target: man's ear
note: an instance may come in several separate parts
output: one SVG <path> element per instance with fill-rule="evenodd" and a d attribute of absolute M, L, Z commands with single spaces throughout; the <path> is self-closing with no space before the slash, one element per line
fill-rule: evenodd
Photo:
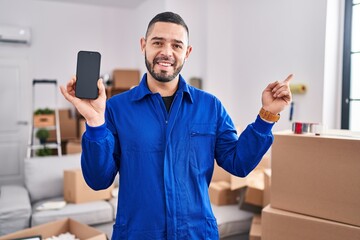
<path fill-rule="evenodd" d="M 144 54 L 145 52 L 146 41 L 144 37 L 143 36 L 140 40 L 140 45 L 142 53 Z"/>
<path fill-rule="evenodd" d="M 189 56 L 192 51 L 192 46 L 189 45 L 187 48 L 185 59 L 186 60 L 187 60 Z"/>

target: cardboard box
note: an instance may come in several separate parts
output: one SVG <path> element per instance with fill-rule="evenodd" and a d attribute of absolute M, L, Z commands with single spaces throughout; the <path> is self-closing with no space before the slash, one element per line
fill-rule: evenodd
<path fill-rule="evenodd" d="M 4 236 L 0 236 L 0 240 L 4 240 L 15 239 L 23 238 L 31 236 L 37 236 L 41 235 L 43 239 L 69 232 L 74 235 L 78 238 L 82 240 L 107 240 L 106 234 L 96 229 L 76 221 L 72 219 L 67 218 L 60 220 L 40 225 L 13 233 Z"/>
<path fill-rule="evenodd" d="M 224 205 L 236 204 L 238 195 L 239 194 L 237 190 L 231 190 L 230 187 L 230 183 L 227 181 L 214 181 L 216 182 L 211 182 L 209 188 L 209 195 L 211 203 L 219 206 Z"/>
<path fill-rule="evenodd" d="M 257 206 L 261 207 L 262 209 L 263 203 L 263 189 L 256 188 L 249 186 L 246 188 L 244 201 L 247 203 Z"/>
<path fill-rule="evenodd" d="M 263 209 L 261 223 L 262 233 L 261 240 L 339 240 L 360 240 L 360 228 L 355 226 L 308 216 L 275 209 L 268 206 Z"/>
<path fill-rule="evenodd" d="M 70 170 L 64 170 L 64 201 L 71 203 L 81 203 L 100 200 L 107 200 L 112 198 L 112 191 L 115 185 L 112 185 L 108 188 L 104 190 L 95 191 L 88 186 L 85 181 L 83 177 L 81 169 L 74 169 Z"/>
<path fill-rule="evenodd" d="M 138 85 L 140 80 L 140 71 L 135 69 L 131 70 L 119 69 L 115 69 L 113 72 L 113 87 L 116 89 L 129 89 L 133 87 Z"/>
<path fill-rule="evenodd" d="M 70 140 L 77 139 L 77 131 L 78 133 L 76 119 L 71 116 L 71 110 L 69 109 L 60 109 L 59 112 L 59 121 L 60 131 L 61 141 L 65 141 Z M 56 141 L 56 133 L 55 129 L 50 131 L 50 136 L 48 140 L 49 141 Z"/>
<path fill-rule="evenodd" d="M 298 213 L 345 223 L 360 226 L 360 176 L 359 172 L 360 166 L 360 137 L 348 131 L 329 131 L 325 134 L 318 136 L 310 134 L 293 134 L 289 132 L 274 133 L 275 139 L 272 149 L 271 207 Z"/>
<path fill-rule="evenodd" d="M 106 88 L 106 95 L 107 99 L 111 98 L 113 96 L 124 92 L 129 90 L 131 88 L 117 88 L 110 86 Z"/>
<path fill-rule="evenodd" d="M 70 154 L 81 153 L 82 151 L 82 147 L 81 142 L 78 138 L 77 140 L 71 140 L 66 143 L 66 154 Z"/>
<path fill-rule="evenodd" d="M 263 200 L 263 207 L 268 206 L 266 205 L 270 204 L 271 188 L 271 169 L 265 169 L 264 172 L 264 183 Z"/>
<path fill-rule="evenodd" d="M 249 175 L 244 178 L 237 177 L 232 175 L 220 167 L 215 163 L 214 167 L 214 171 L 211 184 L 210 183 L 209 190 L 210 200 L 213 204 L 220 205 L 234 204 L 238 203 L 240 191 L 237 190 L 250 186 L 259 189 L 263 190 L 263 168 L 270 166 L 270 156 L 264 156 L 262 160 L 259 164 Z M 249 196 L 250 202 L 254 196 Z M 252 191 L 248 194 L 251 194 L 255 191 Z M 262 202 L 262 195 L 261 200 Z"/>
<path fill-rule="evenodd" d="M 261 214 L 262 208 L 262 203 L 260 207 L 258 204 L 254 204 L 250 202 L 247 202 L 246 199 L 248 194 L 252 195 L 253 194 L 258 195 L 263 193 L 258 192 L 256 192 L 261 190 L 256 189 L 252 189 L 255 190 L 255 193 L 251 191 L 253 190 L 248 191 L 249 188 L 252 188 L 248 186 L 246 187 L 239 189 L 240 191 L 239 198 L 238 203 L 239 201 L 239 208 L 242 210 L 248 211 L 257 214 Z M 252 196 L 251 198 L 253 198 Z"/>
<path fill-rule="evenodd" d="M 237 189 L 242 188 L 248 186 L 252 186 L 259 189 L 264 189 L 263 177 L 263 173 L 264 169 L 270 168 L 271 164 L 271 160 L 269 155 L 264 155 L 261 161 L 260 162 L 253 171 L 248 174 L 245 178 L 240 178 L 236 176 L 231 175 L 230 178 L 231 185 L 231 189 Z"/>
<path fill-rule="evenodd" d="M 80 119 L 79 120 L 78 126 L 79 132 L 78 136 L 80 140 L 82 138 L 82 136 L 86 130 L 86 120 L 82 118 Z"/>
<path fill-rule="evenodd" d="M 38 128 L 45 127 L 50 127 L 55 125 L 55 114 L 38 114 L 33 116 L 34 126 L 34 127 Z"/>
<path fill-rule="evenodd" d="M 262 233 L 261 232 L 261 215 L 254 215 L 252 221 L 250 229 L 249 238 L 249 240 L 261 240 Z"/>

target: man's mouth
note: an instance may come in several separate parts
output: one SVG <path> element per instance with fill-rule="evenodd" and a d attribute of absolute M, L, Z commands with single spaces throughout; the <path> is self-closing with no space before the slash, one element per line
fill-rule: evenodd
<path fill-rule="evenodd" d="M 171 58 L 162 56 L 160 57 L 158 57 L 154 59 L 154 63 L 162 67 L 166 67 L 165 68 L 174 66 L 175 62 L 175 60 Z"/>
<path fill-rule="evenodd" d="M 157 64 L 164 67 L 168 67 L 173 66 L 173 64 L 169 62 L 157 62 Z"/>

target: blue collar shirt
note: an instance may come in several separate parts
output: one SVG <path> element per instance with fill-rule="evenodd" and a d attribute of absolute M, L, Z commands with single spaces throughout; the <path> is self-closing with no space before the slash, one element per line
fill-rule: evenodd
<path fill-rule="evenodd" d="M 96 190 L 107 188 L 112 184 L 117 173 L 120 177 L 117 211 L 112 239 L 146 240 L 163 239 L 219 239 L 217 224 L 211 208 L 208 191 L 214 167 L 214 158 L 222 168 L 234 175 L 244 177 L 256 166 L 272 144 L 273 138 L 271 131 L 273 124 L 266 123 L 258 117 L 253 123 L 248 125 L 239 138 L 232 121 L 221 103 L 215 96 L 188 85 L 181 76 L 170 111 L 166 110 L 165 105 L 159 93 L 153 93 L 148 89 L 146 73 L 138 86 L 126 92 L 114 96 L 107 101 L 105 117 L 107 121 L 102 126 L 96 127 L 87 126 L 82 141 L 83 150 L 81 163 L 84 177 L 89 186 Z"/>

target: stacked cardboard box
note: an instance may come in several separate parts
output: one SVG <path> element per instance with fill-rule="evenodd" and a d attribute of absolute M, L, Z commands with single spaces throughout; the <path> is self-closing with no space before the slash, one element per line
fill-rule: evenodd
<path fill-rule="evenodd" d="M 126 91 L 139 84 L 140 80 L 140 71 L 136 69 L 115 69 L 114 71 L 113 69 L 112 77 L 113 83 L 111 87 L 107 87 L 106 92 L 108 98 L 116 94 Z"/>
<path fill-rule="evenodd" d="M 220 167 L 215 163 L 214 171 L 213 175 L 212 180 L 209 187 L 209 194 L 211 203 L 218 205 L 224 205 L 235 204 L 239 201 L 242 196 L 244 197 L 244 203 L 253 204 L 255 205 L 260 204 L 262 209 L 262 205 L 263 181 L 263 170 L 270 166 L 270 160 L 269 156 L 264 156 L 259 164 L 249 175 L 244 178 L 237 177 L 230 174 Z"/>
<path fill-rule="evenodd" d="M 85 131 L 85 119 L 79 115 L 78 116 L 77 121 L 78 131 L 76 139 L 69 140 L 66 144 L 66 154 L 68 154 L 81 153 L 82 151 L 81 140 L 82 136 Z"/>
<path fill-rule="evenodd" d="M 72 140 L 77 138 L 77 129 L 76 120 L 73 116 L 72 118 L 71 109 L 59 109 L 59 120 L 60 132 L 61 142 L 65 141 Z M 49 141 L 56 141 L 56 133 L 55 129 L 50 131 L 50 136 L 48 140 Z"/>
<path fill-rule="evenodd" d="M 213 176 L 208 190 L 211 203 L 212 203 L 219 206 L 224 205 L 235 204 L 237 201 L 238 194 L 238 190 L 232 188 L 234 184 L 234 180 L 233 182 L 230 174 L 220 167 L 218 166 L 216 162 L 215 163 Z"/>
<path fill-rule="evenodd" d="M 271 197 L 269 206 L 262 210 L 262 240 L 280 240 L 285 239 L 300 240 L 316 240 L 343 239 L 351 240 L 360 239 L 360 160 L 359 156 L 360 150 L 360 136 L 353 132 L 342 130 L 330 130 L 319 136 L 311 134 L 294 134 L 289 131 L 276 133 L 272 151 Z"/>
<path fill-rule="evenodd" d="M 115 69 L 113 72 L 113 87 L 116 89 L 129 89 L 134 86 L 136 86 L 139 84 L 140 78 L 140 71 L 136 69 Z"/>
<path fill-rule="evenodd" d="M 249 236 L 249 240 L 261 240 L 261 234 L 262 230 L 261 225 L 261 215 L 254 215 L 251 226 Z"/>

